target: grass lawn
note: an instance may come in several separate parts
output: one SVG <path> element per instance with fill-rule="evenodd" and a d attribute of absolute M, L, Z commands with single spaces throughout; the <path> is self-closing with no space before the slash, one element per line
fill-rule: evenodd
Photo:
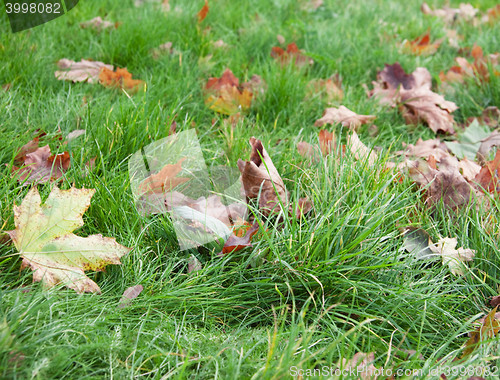
<path fill-rule="evenodd" d="M 33 280 L 32 270 L 22 268 L 17 249 L 7 241 L 0 244 L 0 379 L 207 379 L 336 378 L 332 372 L 359 353 L 373 353 L 375 368 L 418 370 L 416 378 L 467 378 L 467 371 L 500 366 L 500 342 L 496 337 L 485 342 L 461 360 L 468 333 L 476 329 L 473 322 L 490 311 L 489 300 L 500 292 L 499 199 L 487 210 L 473 204 L 453 212 L 441 206 L 432 211 L 425 206 L 423 194 L 407 175 L 401 182 L 396 171 L 382 169 L 405 144 L 437 136 L 425 124 L 407 125 L 397 108 L 385 107 L 364 92 L 385 64 L 400 63 L 407 73 L 426 66 L 437 85 L 440 71 L 447 72 L 461 53 L 447 41 L 445 27 L 456 29 L 461 36 L 460 47 L 480 45 L 486 54 L 500 51 L 500 22 L 477 25 L 459 20 L 447 27 L 442 19 L 420 12 L 421 1 L 327 0 L 317 10 L 305 8 L 306 0 L 210 0 L 208 17 L 199 24 L 196 15 L 205 2 L 170 0 L 170 12 L 162 12 L 158 2 L 149 1 L 136 8 L 133 1 L 82 1 L 66 15 L 36 28 L 12 34 L 1 4 L 0 85 L 10 84 L 10 88 L 0 90 L 0 229 L 14 230 L 13 204 L 19 205 L 31 187 L 14 179 L 10 171 L 17 152 L 41 130 L 40 146 L 50 144 L 53 153 L 69 151 L 73 163 L 58 186 L 96 189 L 78 236 L 102 234 L 133 250 L 121 259 L 122 265 L 109 265 L 104 272 L 88 272 L 103 294 L 80 294 L 61 286 L 47 290 Z M 149 144 L 167 136 L 174 120 L 178 133 L 195 127 L 207 166 L 225 165 L 236 168 L 237 160 L 250 158 L 249 137 L 261 139 L 294 200 L 306 196 L 315 204 L 312 211 L 299 220 L 285 216 L 281 224 L 271 217 L 252 242 L 254 246 L 219 257 L 211 247 L 181 251 L 168 215 L 141 216 L 136 207 L 129 182 L 128 159 Z M 349 130 L 338 125 L 325 127 L 337 136 L 338 151 L 314 163 L 297 154 L 297 142 L 317 143 L 319 128 L 313 125 L 328 105 L 324 98 L 309 92 L 307 86 L 312 79 L 327 78 L 336 73 L 341 75 L 344 98 L 340 103 L 359 114 L 376 115 L 377 131 L 363 125 L 357 133 L 366 146 L 379 149 L 375 166 L 340 153 Z M 269 86 L 265 95 L 256 99 L 242 121 L 232 127 L 205 105 L 203 89 L 208 77 L 219 77 L 227 67 L 242 81 L 258 73 Z M 94 84 L 59 81 L 54 76 L 59 58 L 79 60 L 88 58 L 128 69 L 134 77 L 146 81 L 147 90 L 133 95 Z M 418 261 L 405 250 L 401 228 L 415 225 L 427 231 L 435 243 L 441 237 L 458 238 L 458 246 L 477 251 L 463 275 L 455 276 L 439 262 Z M 459 107 L 453 114 L 457 124 L 479 114 L 488 106 L 500 106 L 500 77 L 492 75 L 490 82 L 468 81 L 443 95 Z M 278 34 L 305 51 L 315 64 L 305 68 L 282 67 L 270 56 L 271 48 L 279 45 Z M 430 30 L 432 38 L 445 38 L 435 55 L 418 56 L 404 52 L 400 44 Z M 80 28 L 80 23 L 98 16 L 121 25 L 101 32 Z M 117 308 L 124 289 L 141 283 L 145 290 L 126 308 Z M 87 133 L 63 146 L 57 137 L 82 128 Z M 155 56 L 151 50 L 170 40 L 174 53 Z M 475 0 L 470 3 L 483 12 L 497 4 L 494 0 Z M 202 263 L 202 270 L 188 273 L 188 263 L 193 254 Z M 37 185 L 43 200 L 50 194 L 52 184 Z M 229 46 L 221 49 L 212 43 L 221 39 Z M 443 7 L 444 1 L 430 1 L 431 8 Z M 95 156 L 95 167 L 87 170 L 86 163 Z"/>

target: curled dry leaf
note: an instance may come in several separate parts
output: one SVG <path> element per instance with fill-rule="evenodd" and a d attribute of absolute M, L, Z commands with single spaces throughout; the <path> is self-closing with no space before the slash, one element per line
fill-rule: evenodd
<path fill-rule="evenodd" d="M 476 175 L 475 180 L 481 187 L 481 190 L 485 189 L 487 191 L 491 193 L 500 193 L 500 148 L 496 153 L 495 158 L 491 161 L 487 162 L 481 169 L 479 173 Z"/>
<path fill-rule="evenodd" d="M 119 244 L 112 238 L 103 237 L 99 234 L 83 238 L 75 235 L 71 232 L 84 224 L 82 216 L 89 206 L 91 198 L 96 191 L 92 189 L 80 189 L 72 188 L 68 190 L 64 190 L 54 187 L 43 205 L 39 194 L 36 188 L 32 188 L 23 200 L 20 206 L 14 206 L 14 218 L 16 229 L 8 232 L 23 259 L 22 267 L 30 267 L 33 271 L 33 281 L 41 281 L 47 287 L 52 287 L 60 283 L 78 292 L 100 292 L 99 286 L 84 274 L 85 270 L 102 271 L 107 264 L 120 264 L 120 258 L 131 250 Z"/>
<path fill-rule="evenodd" d="M 114 71 L 105 67 L 100 71 L 99 78 L 100 83 L 106 87 L 113 88 L 118 88 L 126 90 L 133 93 L 145 88 L 145 82 L 141 80 L 132 79 L 132 74 L 128 72 L 127 68 L 118 68 Z"/>
<path fill-rule="evenodd" d="M 240 86 L 238 78 L 235 77 L 231 70 L 226 69 L 220 78 L 213 77 L 208 80 L 205 89 L 205 104 L 211 109 L 220 113 L 230 115 L 238 112 L 247 110 L 250 106 L 254 95 L 253 91 L 256 87 L 259 80 L 261 81 L 260 77 L 255 76 L 253 84 L 248 82 Z"/>
<path fill-rule="evenodd" d="M 83 59 L 79 62 L 77 62 L 64 58 L 59 60 L 57 64 L 60 69 L 66 71 L 55 71 L 55 77 L 59 80 L 67 80 L 75 82 L 82 82 L 97 83 L 99 80 L 99 75 L 102 69 L 106 68 L 109 70 L 113 70 L 113 66 L 97 61 L 92 61 Z"/>
<path fill-rule="evenodd" d="M 232 252 L 241 250 L 246 247 L 252 246 L 251 241 L 252 237 L 258 232 L 259 228 L 259 224 L 256 222 L 248 229 L 243 237 L 239 237 L 233 233 L 229 237 L 226 241 L 223 247 L 222 252 L 224 254 Z"/>
<path fill-rule="evenodd" d="M 254 137 L 250 137 L 250 143 L 252 150 L 250 161 L 244 161 L 239 159 L 237 164 L 242 176 L 243 185 L 246 197 L 250 199 L 258 199 L 259 208 L 264 215 L 269 215 L 280 211 L 280 200 L 286 208 L 288 205 L 288 195 L 284 183 L 267 152 L 263 146 L 262 142 Z"/>
<path fill-rule="evenodd" d="M 126 289 L 123 294 L 119 302 L 118 308 L 123 308 L 129 306 L 131 302 L 131 300 L 137 298 L 143 290 L 143 286 L 139 284 L 139 285 L 132 286 Z"/>
<path fill-rule="evenodd" d="M 497 306 L 495 306 L 488 314 L 484 319 L 480 327 L 475 331 L 469 333 L 470 337 L 468 341 L 466 342 L 462 358 L 467 356 L 474 352 L 475 350 L 482 341 L 490 340 L 496 336 L 500 330 L 500 322 L 497 315 Z"/>
<path fill-rule="evenodd" d="M 99 32 L 106 29 L 113 28 L 118 28 L 119 24 L 118 22 L 115 23 L 108 21 L 103 20 L 100 16 L 98 16 L 88 21 L 80 23 L 80 27 L 84 29 L 89 28 Z"/>
<path fill-rule="evenodd" d="M 432 43 L 431 44 L 430 33 L 429 31 L 424 34 L 411 41 L 405 41 L 403 45 L 404 50 L 412 54 L 417 55 L 430 55 L 435 53 L 439 47 L 443 40 L 441 39 L 437 40 Z"/>
<path fill-rule="evenodd" d="M 307 57 L 302 50 L 299 49 L 295 42 L 288 44 L 286 51 L 280 47 L 272 47 L 271 54 L 272 57 L 279 62 L 282 66 L 286 66 L 292 63 L 297 67 L 303 67 L 308 65 L 312 65 L 314 62 L 311 58 Z"/>
<path fill-rule="evenodd" d="M 17 161 L 22 161 L 22 166 L 20 167 L 13 166 L 12 171 L 18 178 L 19 182 L 27 184 L 37 182 L 44 183 L 62 178 L 63 174 L 70 168 L 70 156 L 68 152 L 60 153 L 62 154 L 52 155 L 49 145 L 46 145 L 28 153 L 23 157 L 16 156 Z"/>
<path fill-rule="evenodd" d="M 376 162 L 377 158 L 377 154 L 372 150 L 371 150 L 362 143 L 355 131 L 353 131 L 348 137 L 346 146 L 351 152 L 357 160 L 363 161 L 367 162 L 370 167 Z"/>
<path fill-rule="evenodd" d="M 478 155 L 481 161 L 484 162 L 485 158 L 489 155 L 488 154 L 493 147 L 500 147 L 500 132 L 498 131 L 494 131 L 486 138 L 482 140 L 481 139 L 481 144 L 479 149 L 478 151 Z"/>
<path fill-rule="evenodd" d="M 470 249 L 465 249 L 461 247 L 457 249 L 455 248 L 457 245 L 457 238 L 441 238 L 437 243 L 429 246 L 432 252 L 441 256 L 443 265 L 447 265 L 450 269 L 451 273 L 455 275 L 464 275 L 463 261 L 472 261 L 475 255 L 475 251 Z"/>
<path fill-rule="evenodd" d="M 334 124 L 341 123 L 345 127 L 356 130 L 360 126 L 363 124 L 367 124 L 375 119 L 375 116 L 371 115 L 359 115 L 344 106 L 340 106 L 339 108 L 332 107 L 325 110 L 322 118 L 318 119 L 315 123 L 315 126 L 322 126 L 326 124 Z"/>

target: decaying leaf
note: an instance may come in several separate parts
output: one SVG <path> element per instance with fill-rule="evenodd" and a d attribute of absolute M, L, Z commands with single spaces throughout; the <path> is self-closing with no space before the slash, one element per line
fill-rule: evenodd
<path fill-rule="evenodd" d="M 435 53 L 439 47 L 443 40 L 441 39 L 437 40 L 432 43 L 431 44 L 430 33 L 429 31 L 424 34 L 411 41 L 405 41 L 403 45 L 404 50 L 412 54 L 419 55 L 430 55 Z"/>
<path fill-rule="evenodd" d="M 113 70 L 113 66 L 97 61 L 92 61 L 83 59 L 79 62 L 77 62 L 64 58 L 59 60 L 57 64 L 60 69 L 65 71 L 55 71 L 55 77 L 59 80 L 67 80 L 75 82 L 80 82 L 97 83 L 99 80 L 99 75 L 102 69 L 106 68 L 109 70 Z"/>
<path fill-rule="evenodd" d="M 139 284 L 139 285 L 132 286 L 126 289 L 123 294 L 119 302 L 118 308 L 123 308 L 128 306 L 131 302 L 131 300 L 137 298 L 143 290 L 143 286 Z"/>
<path fill-rule="evenodd" d="M 89 28 L 94 30 L 98 32 L 100 32 L 103 30 L 111 28 L 118 28 L 119 24 L 118 22 L 115 23 L 108 21 L 103 20 L 100 16 L 98 16 L 88 21 L 80 23 L 80 27 L 84 29 Z"/>
<path fill-rule="evenodd" d="M 388 65 L 381 71 L 377 74 L 377 82 L 373 82 L 374 88 L 369 93 L 370 96 L 376 96 L 379 100 L 381 104 L 385 104 L 395 107 L 397 104 L 403 116 L 408 124 L 414 124 L 424 120 L 434 132 L 442 131 L 443 132 L 454 133 L 454 120 L 451 113 L 458 108 L 455 103 L 445 100 L 444 97 L 431 91 L 431 87 L 432 83 L 431 76 L 427 69 L 419 67 L 411 74 L 406 74 L 400 64 L 396 62 L 394 65 Z"/>
<path fill-rule="evenodd" d="M 307 87 L 309 96 L 316 94 L 320 94 L 325 101 L 329 103 L 336 101 L 341 101 L 343 98 L 342 81 L 339 75 L 336 74 L 327 79 L 314 79 L 309 82 Z"/>
<path fill-rule="evenodd" d="M 357 352 L 350 361 L 344 358 L 342 360 L 342 366 L 344 370 L 354 370 L 358 379 L 365 380 L 376 380 L 381 372 L 380 368 L 375 367 L 374 363 L 375 361 L 374 352 L 368 353 Z"/>
<path fill-rule="evenodd" d="M 244 83 L 240 86 L 238 78 L 235 77 L 231 70 L 226 69 L 220 78 L 213 77 L 208 80 L 205 89 L 205 103 L 210 109 L 223 114 L 232 115 L 242 110 L 244 111 L 249 109 L 254 95 L 253 90 L 257 79 L 254 79 L 254 84 L 250 83 Z"/>
<path fill-rule="evenodd" d="M 469 339 L 466 343 L 462 357 L 465 357 L 471 354 L 478 346 L 482 342 L 491 339 L 497 335 L 500 330 L 500 324 L 499 320 L 497 316 L 497 306 L 488 313 L 482 324 L 476 331 L 469 333 Z"/>
<path fill-rule="evenodd" d="M 272 47 L 271 54 L 272 57 L 279 62 L 282 66 L 286 66 L 292 63 L 297 67 L 303 67 L 308 65 L 312 65 L 314 62 L 311 58 L 307 57 L 302 50 L 299 49 L 295 42 L 288 44 L 286 51 L 280 47 Z"/>
<path fill-rule="evenodd" d="M 448 157 L 449 155 L 447 146 L 440 139 L 436 139 L 422 140 L 420 137 L 415 145 L 403 143 L 403 146 L 405 146 L 405 150 L 396 152 L 398 154 L 403 154 L 409 157 L 428 158 L 432 155 L 438 162 L 444 157 Z"/>
<path fill-rule="evenodd" d="M 300 155 L 305 158 L 310 158 L 316 161 L 319 157 L 318 151 L 316 147 L 309 143 L 302 141 L 298 143 L 297 144 L 297 150 Z"/>
<path fill-rule="evenodd" d="M 82 216 L 89 206 L 91 198 L 96 191 L 92 189 L 80 189 L 72 188 L 68 190 L 64 190 L 54 187 L 43 205 L 39 194 L 36 188 L 32 188 L 23 200 L 20 206 L 14 206 L 14 217 L 16 229 L 8 232 L 23 260 L 22 267 L 30 267 L 33 271 L 33 281 L 41 281 L 47 287 L 52 287 L 60 283 L 80 293 L 85 292 L 100 292 L 99 286 L 84 274 L 85 270 L 102 271 L 107 264 L 120 264 L 120 258 L 131 250 L 118 244 L 114 238 L 108 238 L 101 235 L 92 235 L 84 238 L 75 235 L 71 232 L 84 224 Z"/>
<path fill-rule="evenodd" d="M 315 122 L 315 126 L 322 126 L 326 124 L 335 124 L 339 123 L 346 127 L 352 129 L 357 130 L 357 128 L 363 124 L 367 124 L 375 119 L 375 116 L 371 115 L 359 115 L 344 106 L 340 106 L 339 108 L 332 107 L 325 110 L 322 118 L 319 119 Z"/>
<path fill-rule="evenodd" d="M 371 150 L 362 143 L 355 131 L 353 131 L 348 137 L 346 146 L 351 152 L 357 160 L 363 161 L 367 162 L 370 167 L 376 162 L 377 158 L 377 154 L 372 150 Z"/>
<path fill-rule="evenodd" d="M 469 21 L 473 19 L 476 15 L 478 11 L 470 4 L 461 3 L 458 8 L 452 8 L 445 6 L 440 9 L 436 9 L 432 10 L 427 3 L 424 2 L 421 7 L 421 11 L 425 14 L 431 15 L 442 18 L 446 23 L 452 23 L 458 20 L 462 20 Z"/>
<path fill-rule="evenodd" d="M 490 151 L 493 147 L 500 147 L 500 132 L 498 131 L 494 131 L 486 138 L 481 141 L 481 144 L 478 151 L 478 155 L 481 161 L 484 162 Z"/>
<path fill-rule="evenodd" d="M 434 244 L 429 246 L 432 252 L 441 256 L 443 265 L 447 265 L 450 269 L 451 273 L 455 275 L 464 275 L 463 261 L 472 261 L 475 255 L 475 251 L 470 249 L 465 249 L 461 247 L 457 249 L 455 248 L 457 245 L 457 238 L 441 238 L 438 242 Z"/>
<path fill-rule="evenodd" d="M 487 162 L 481 169 L 475 178 L 475 180 L 482 188 L 491 193 L 500 193 L 500 148 L 496 153 L 495 158 L 491 161 Z"/>
<path fill-rule="evenodd" d="M 209 10 L 208 0 L 205 0 L 204 6 L 201 8 L 197 15 L 198 21 L 198 23 L 200 23 L 207 17 Z"/>
<path fill-rule="evenodd" d="M 331 153 L 336 143 L 335 135 L 333 133 L 326 130 L 321 130 L 318 135 L 319 144 L 321 152 L 325 156 Z"/>
<path fill-rule="evenodd" d="M 139 185 L 139 191 L 141 194 L 156 193 L 168 193 L 180 185 L 190 180 L 192 178 L 182 177 L 176 177 L 182 170 L 182 162 L 187 158 L 182 158 L 175 164 L 166 164 L 157 174 L 152 174 Z"/>
<path fill-rule="evenodd" d="M 17 162 L 23 162 L 21 167 L 12 166 L 12 171 L 17 177 L 19 182 L 27 184 L 36 182 L 43 183 L 55 180 L 62 178 L 63 174 L 70 168 L 70 156 L 68 152 L 64 152 L 60 154 L 54 155 L 51 152 L 49 145 L 32 150 L 25 145 L 25 151 L 31 151 L 22 157 L 16 156 Z"/>
<path fill-rule="evenodd" d="M 256 221 L 247 231 L 243 237 L 239 237 L 233 233 L 229 237 L 226 241 L 223 247 L 222 252 L 224 254 L 232 252 L 241 250 L 246 247 L 252 246 L 251 241 L 252 237 L 259 231 L 259 225 Z"/>
<path fill-rule="evenodd" d="M 458 135 L 458 141 L 446 142 L 445 143 L 449 150 L 456 156 L 461 159 L 465 157 L 471 160 L 475 160 L 477 153 L 481 146 L 482 141 L 490 136 L 491 132 L 487 126 L 481 125 L 475 120 L 464 131 Z"/>
<path fill-rule="evenodd" d="M 114 71 L 106 67 L 103 67 L 99 75 L 99 82 L 106 87 L 123 89 L 133 93 L 145 88 L 145 82 L 141 80 L 132 79 L 132 74 L 128 72 L 127 68 L 118 68 Z"/>
<path fill-rule="evenodd" d="M 247 198 L 252 199 L 258 198 L 259 208 L 264 215 L 279 212 L 280 208 L 280 200 L 286 208 L 288 205 L 288 195 L 284 183 L 267 152 L 263 146 L 262 142 L 254 137 L 250 137 L 250 144 L 252 147 L 252 152 L 249 161 L 238 160 L 238 167 L 242 175 L 242 180 L 245 193 Z"/>

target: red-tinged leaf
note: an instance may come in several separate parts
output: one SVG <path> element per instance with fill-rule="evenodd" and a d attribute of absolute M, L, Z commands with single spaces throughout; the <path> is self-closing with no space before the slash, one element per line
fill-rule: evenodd
<path fill-rule="evenodd" d="M 141 80 L 132 79 L 132 74 L 128 72 L 127 68 L 117 68 L 115 72 L 105 67 L 103 67 L 99 75 L 99 82 L 104 86 L 110 88 L 117 88 L 126 90 L 129 92 L 134 93 L 140 90 L 145 88 L 145 82 Z"/>
<path fill-rule="evenodd" d="M 272 47 L 271 52 L 271 56 L 276 60 L 283 66 L 287 66 L 291 63 L 298 67 L 302 67 L 308 65 L 313 65 L 313 60 L 305 55 L 303 53 L 294 42 L 288 45 L 286 51 L 280 47 Z"/>
<path fill-rule="evenodd" d="M 491 339 L 499 333 L 500 329 L 500 322 L 496 318 L 497 306 L 489 312 L 479 329 L 470 333 L 470 339 L 466 342 L 462 358 L 463 358 L 469 355 L 484 341 Z"/>
<path fill-rule="evenodd" d="M 205 4 L 204 5 L 198 13 L 197 15 L 198 21 L 198 23 L 200 23 L 207 17 L 209 10 L 208 0 L 205 0 Z"/>
<path fill-rule="evenodd" d="M 442 42 L 442 39 L 437 40 L 432 43 L 431 44 L 430 33 L 429 31 L 422 35 L 411 41 L 406 41 L 403 46 L 405 50 L 412 54 L 419 55 L 430 55 L 435 53 Z"/>
<path fill-rule="evenodd" d="M 483 189 L 491 193 L 500 192 L 500 148 L 496 153 L 494 160 L 487 162 L 485 166 L 482 167 L 479 173 L 474 180 L 479 183 Z"/>
<path fill-rule="evenodd" d="M 321 130 L 318 136 L 320 149 L 323 155 L 325 156 L 331 153 L 334 146 L 335 146 L 336 142 L 336 141 L 335 137 L 333 133 L 326 130 Z"/>
<path fill-rule="evenodd" d="M 143 290 L 143 286 L 139 284 L 128 288 L 125 290 L 119 302 L 118 308 L 123 308 L 129 306 L 131 302 L 131 300 L 137 298 Z"/>
<path fill-rule="evenodd" d="M 259 224 L 256 222 L 248 229 L 244 237 L 239 237 L 233 234 L 228 238 L 223 247 L 222 252 L 224 254 L 231 252 L 240 250 L 244 248 L 252 245 L 251 242 L 252 237 L 256 234 L 259 228 Z"/>

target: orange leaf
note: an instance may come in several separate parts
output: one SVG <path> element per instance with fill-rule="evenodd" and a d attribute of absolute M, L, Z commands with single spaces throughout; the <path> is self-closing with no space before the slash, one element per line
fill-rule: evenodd
<path fill-rule="evenodd" d="M 305 55 L 303 53 L 297 46 L 295 42 L 288 44 L 286 51 L 279 47 L 272 47 L 271 56 L 279 62 L 283 67 L 293 62 L 295 66 L 300 67 L 313 64 L 313 60 Z"/>
<path fill-rule="evenodd" d="M 151 175 L 142 182 L 139 186 L 139 191 L 144 194 L 157 193 L 162 193 L 167 192 L 184 183 L 190 180 L 190 178 L 180 177 L 175 177 L 182 169 L 182 162 L 187 158 L 182 158 L 175 164 L 168 164 L 163 167 L 158 173 Z"/>
<path fill-rule="evenodd" d="M 205 4 L 204 5 L 198 13 L 197 15 L 198 19 L 198 23 L 201 23 L 206 17 L 209 11 L 208 0 L 205 0 Z"/>
<path fill-rule="evenodd" d="M 239 81 L 229 69 L 226 69 L 222 76 L 219 78 L 213 77 L 208 79 L 205 89 L 206 92 L 205 103 L 210 109 L 223 114 L 232 115 L 242 110 L 246 110 L 250 107 L 253 96 L 253 92 L 251 91 L 249 86 L 245 83 L 241 86 L 239 85 Z"/>
<path fill-rule="evenodd" d="M 442 41 L 441 39 L 431 43 L 430 36 L 430 31 L 422 35 L 411 41 L 406 41 L 404 44 L 404 49 L 413 54 L 418 55 L 428 55 L 433 54 L 436 52 Z"/>
<path fill-rule="evenodd" d="M 500 191 L 500 150 L 497 150 L 494 160 L 486 163 L 486 164 L 476 176 L 475 181 L 479 183 L 483 188 L 490 192 Z"/>
<path fill-rule="evenodd" d="M 141 80 L 132 79 L 132 74 L 128 72 L 127 68 L 117 68 L 115 72 L 111 70 L 104 66 L 99 73 L 99 81 L 103 86 L 111 88 L 118 88 L 130 91 L 131 92 L 135 92 L 142 88 L 145 86 L 145 82 Z"/>

